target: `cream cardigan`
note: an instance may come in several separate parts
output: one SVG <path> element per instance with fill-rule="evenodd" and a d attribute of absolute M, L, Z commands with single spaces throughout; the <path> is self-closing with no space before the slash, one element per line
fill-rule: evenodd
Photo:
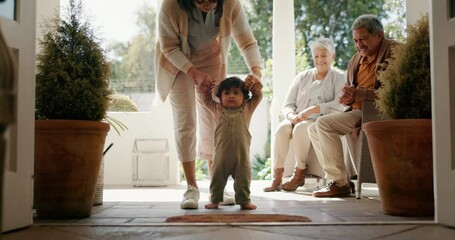
<path fill-rule="evenodd" d="M 156 45 L 155 66 L 155 73 L 156 89 L 162 101 L 165 101 L 172 87 L 174 81 L 179 71 L 186 73 L 193 66 L 189 59 L 191 54 L 187 36 L 188 36 L 188 17 L 187 12 L 180 8 L 176 0 L 164 0 L 159 15 L 158 41 Z M 256 66 L 261 67 L 261 58 L 257 42 L 253 35 L 243 8 L 239 0 L 224 0 L 223 11 L 220 21 L 220 31 L 217 38 L 221 46 L 222 64 L 222 69 L 220 73 L 219 79 L 226 79 L 228 53 L 232 37 L 243 56 L 249 69 Z"/>

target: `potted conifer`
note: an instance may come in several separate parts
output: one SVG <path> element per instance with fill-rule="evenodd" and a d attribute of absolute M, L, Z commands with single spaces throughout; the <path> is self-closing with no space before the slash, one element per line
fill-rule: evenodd
<path fill-rule="evenodd" d="M 364 124 L 363 129 L 367 138 L 379 191 L 383 211 L 387 214 L 407 216 L 425 216 L 434 214 L 432 141 L 431 98 L 430 42 L 429 29 L 429 18 L 427 13 L 416 24 L 409 26 L 407 39 L 405 43 L 396 47 L 386 69 L 379 74 L 379 78 L 382 84 L 378 91 L 378 98 L 375 102 L 377 109 L 390 120 L 373 121 Z"/>
<path fill-rule="evenodd" d="M 111 93 L 108 82 L 109 67 L 103 50 L 88 21 L 83 22 L 81 18 L 83 8 L 80 0 L 69 0 L 68 6 L 62 13 L 62 18 L 58 14 L 45 23 L 44 34 L 39 43 L 41 48 L 37 58 L 36 91 L 35 152 L 34 197 L 34 205 L 38 218 L 77 218 L 90 216 L 93 204 L 96 184 L 100 167 L 106 136 L 110 128 L 109 124 L 104 121 L 108 107 Z"/>

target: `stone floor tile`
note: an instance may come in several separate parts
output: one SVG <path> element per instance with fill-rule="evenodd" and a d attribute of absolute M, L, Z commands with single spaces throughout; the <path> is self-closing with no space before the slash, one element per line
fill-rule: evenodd
<path fill-rule="evenodd" d="M 323 225 L 315 226 L 308 225 L 304 226 L 286 226 L 278 228 L 276 227 L 246 227 L 250 229 L 268 231 L 272 232 L 276 234 L 292 236 L 298 236 L 304 239 L 314 239 L 337 240 L 359 240 L 380 239 L 384 236 L 394 235 L 393 234 L 411 230 L 417 227 L 414 225 Z"/>
<path fill-rule="evenodd" d="M 402 232 L 381 238 L 387 240 L 408 240 L 425 239 L 444 240 L 455 239 L 455 228 L 451 228 L 440 225 L 424 225 L 412 230 Z"/>

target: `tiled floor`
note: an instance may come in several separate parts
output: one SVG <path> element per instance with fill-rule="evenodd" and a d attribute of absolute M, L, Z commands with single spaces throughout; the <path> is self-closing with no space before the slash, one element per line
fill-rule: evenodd
<path fill-rule="evenodd" d="M 22 230 L 8 233 L 2 236 L 3 240 L 21 239 L 46 240 L 62 239 L 67 240 L 107 239 L 111 240 L 122 239 L 215 239 L 219 240 L 232 239 L 369 239 L 455 239 L 455 229 L 442 226 L 434 223 L 433 217 L 402 217 L 386 215 L 382 213 L 376 188 L 363 189 L 364 197 L 358 201 L 355 197 L 346 198 L 324 199 L 313 198 L 308 189 L 300 188 L 295 192 L 279 192 L 265 193 L 261 190 L 270 181 L 253 181 L 251 190 L 253 202 L 259 207 L 255 211 L 241 211 L 238 206 L 222 206 L 217 210 L 207 210 L 203 207 L 208 201 L 208 182 L 199 182 L 199 187 L 201 191 L 201 198 L 198 210 L 183 210 L 179 208 L 179 202 L 185 189 L 184 185 L 156 188 L 105 189 L 103 205 L 94 207 L 92 217 L 84 219 L 62 220 L 53 220 L 35 219 L 32 226 Z M 301 223 L 233 223 L 229 224 L 225 223 L 209 224 L 204 223 L 182 224 L 170 224 L 165 222 L 167 217 L 188 214 L 213 213 L 241 213 L 249 214 L 266 213 L 274 213 L 298 215 L 309 217 L 313 222 Z M 310 180 L 305 187 L 312 188 L 316 187 L 316 183 Z M 230 183 L 227 188 L 228 192 L 233 192 Z"/>

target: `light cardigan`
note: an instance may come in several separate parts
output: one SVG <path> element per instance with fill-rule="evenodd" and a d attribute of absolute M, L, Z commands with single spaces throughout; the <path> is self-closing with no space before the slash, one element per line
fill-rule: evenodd
<path fill-rule="evenodd" d="M 188 41 L 188 13 L 181 8 L 176 0 L 164 0 L 159 15 L 158 41 L 156 45 L 155 68 L 156 89 L 162 101 L 165 101 L 172 87 L 174 81 L 179 71 L 186 73 L 193 65 L 189 60 L 191 55 L 190 48 Z M 256 66 L 260 68 L 261 62 L 261 58 L 257 42 L 253 35 L 243 8 L 239 0 L 224 0 L 222 16 L 220 20 L 220 31 L 217 38 L 221 47 L 222 65 L 219 80 L 225 79 L 227 70 L 227 60 L 232 36 L 244 58 L 249 69 Z"/>
<path fill-rule="evenodd" d="M 284 104 L 281 112 L 284 117 L 289 120 L 291 113 L 296 114 L 309 107 L 310 95 L 309 91 L 310 91 L 314 77 L 316 73 L 316 67 L 308 70 L 303 71 L 296 75 L 292 84 L 288 90 Z M 326 76 L 322 82 L 322 87 L 319 96 L 321 103 L 319 103 L 321 114 L 327 114 L 333 111 L 344 111 L 344 106 L 339 103 L 338 97 L 340 96 L 342 88 L 346 81 L 346 74 L 342 71 L 335 68 L 330 68 Z"/>

